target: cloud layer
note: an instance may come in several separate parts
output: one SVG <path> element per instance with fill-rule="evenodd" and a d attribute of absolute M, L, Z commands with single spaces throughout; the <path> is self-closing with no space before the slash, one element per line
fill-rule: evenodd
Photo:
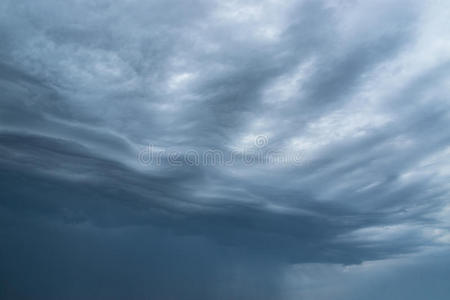
<path fill-rule="evenodd" d="M 3 1 L 0 5 L 0 90 L 0 148 L 2 239 L 10 241 L 1 253 L 2 269 L 0 276 L 11 287 L 3 292 L 7 297 L 63 297 L 68 290 L 73 298 L 147 297 L 158 299 L 264 299 L 289 298 L 285 282 L 292 283 L 292 266 L 315 263 L 350 265 L 445 249 L 450 241 L 449 222 L 450 128 L 450 37 L 448 31 L 449 7 L 438 1 L 260 1 L 87 1 L 21 1 Z M 281 157 L 301 152 L 301 160 L 279 164 L 253 159 L 250 164 L 238 159 L 231 164 L 188 164 L 189 154 L 209 151 L 241 157 L 260 151 L 275 153 Z M 145 164 L 138 157 L 149 146 L 170 156 L 172 150 L 182 159 L 175 164 Z M 86 280 L 75 279 L 88 272 Z M 315 297 L 302 290 L 303 297 Z"/>

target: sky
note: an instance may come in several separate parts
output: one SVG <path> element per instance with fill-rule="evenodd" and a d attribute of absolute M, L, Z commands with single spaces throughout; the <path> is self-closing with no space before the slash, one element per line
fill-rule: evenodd
<path fill-rule="evenodd" d="M 0 299 L 278 299 L 285 300 L 420 299 L 447 300 L 450 296 L 450 3 L 438 0 L 292 0 L 190 1 L 160 0 L 2 0 L 0 8 Z"/>

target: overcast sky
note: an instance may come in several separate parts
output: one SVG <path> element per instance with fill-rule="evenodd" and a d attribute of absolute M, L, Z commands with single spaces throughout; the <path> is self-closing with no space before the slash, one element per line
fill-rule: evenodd
<path fill-rule="evenodd" d="M 311 300 L 386 299 L 422 299 L 445 300 L 450 298 L 450 44 L 450 4 L 445 1 L 381 0 L 192 1 L 134 0 L 2 0 L 0 10 L 0 299 L 302 299 Z"/>

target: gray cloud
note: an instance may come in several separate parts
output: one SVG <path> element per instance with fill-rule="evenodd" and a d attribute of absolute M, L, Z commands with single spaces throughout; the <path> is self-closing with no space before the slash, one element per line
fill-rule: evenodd
<path fill-rule="evenodd" d="M 390 259 L 403 255 L 426 257 L 424 249 L 445 249 L 449 244 L 448 219 L 449 134 L 448 69 L 449 60 L 444 3 L 425 2 L 293 1 L 284 2 L 132 1 L 117 3 L 109 1 L 5 1 L 1 4 L 0 49 L 0 149 L 2 236 L 9 244 L 0 254 L 5 267 L 0 276 L 10 287 L 2 292 L 8 298 L 93 298 L 222 299 L 270 299 L 289 298 L 284 277 L 294 265 L 322 264 L 330 268 Z M 193 152 L 218 151 L 225 156 L 253 153 L 257 136 L 266 138 L 260 150 L 284 156 L 301 152 L 300 163 L 266 164 L 260 158 L 247 165 L 242 158 L 229 165 L 143 164 L 138 154 L 149 145 L 167 153 L 175 149 L 183 159 Z"/>

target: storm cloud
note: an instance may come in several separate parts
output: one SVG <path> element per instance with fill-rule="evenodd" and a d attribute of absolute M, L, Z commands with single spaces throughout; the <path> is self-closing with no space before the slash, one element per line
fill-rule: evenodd
<path fill-rule="evenodd" d="M 448 262 L 450 202 L 450 99 L 450 6 L 441 1 L 293 1 L 71 1 L 5 1 L 0 4 L 0 214 L 2 246 L 0 252 L 0 295 L 6 299 L 351 299 L 363 294 L 392 299 L 429 295 L 434 299 L 447 299 L 450 293 L 444 281 L 450 274 L 436 262 Z M 412 294 L 405 289 L 412 268 L 441 279 L 436 284 L 426 282 L 421 293 Z M 398 283 L 388 295 L 381 293 L 373 282 L 383 285 L 388 269 Z"/>

